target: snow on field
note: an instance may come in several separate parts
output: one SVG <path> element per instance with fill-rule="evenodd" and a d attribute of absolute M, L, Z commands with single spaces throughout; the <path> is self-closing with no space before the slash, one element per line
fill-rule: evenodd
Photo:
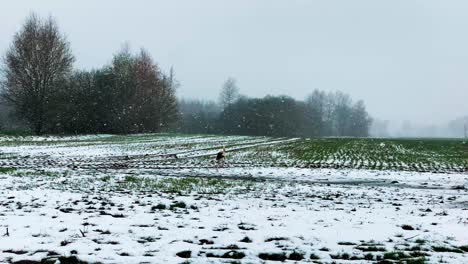
<path fill-rule="evenodd" d="M 111 138 L 78 138 L 66 143 L 59 139 L 49 144 L 20 143 L 0 146 L 0 262 L 12 263 L 22 260 L 40 261 L 46 259 L 79 260 L 88 262 L 117 263 L 180 263 L 188 259 L 192 263 L 222 263 L 233 261 L 244 263 L 258 263 L 279 260 L 328 263 L 374 263 L 380 261 L 418 260 L 430 263 L 468 263 L 468 191 L 468 175 L 464 173 L 432 173 L 346 169 L 323 169 L 301 168 L 289 156 L 281 152 L 268 153 L 288 166 L 273 166 L 262 161 L 250 160 L 257 155 L 256 148 L 278 146 L 289 143 L 287 139 L 236 137 L 157 137 L 142 135 L 134 140 L 115 140 Z M 232 154 L 223 167 L 213 163 L 210 157 L 223 145 L 241 150 Z M 178 153 L 177 159 L 169 155 Z"/>

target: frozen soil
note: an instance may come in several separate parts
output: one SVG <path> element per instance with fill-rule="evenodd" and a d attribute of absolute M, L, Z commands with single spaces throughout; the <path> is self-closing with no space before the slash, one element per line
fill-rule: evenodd
<path fill-rule="evenodd" d="M 171 263 L 256 263 L 284 261 L 290 262 L 333 263 L 468 263 L 468 175 L 464 172 L 426 172 L 352 169 L 346 168 L 304 168 L 283 152 L 269 152 L 274 162 L 252 158 L 259 149 L 280 147 L 297 140 L 244 137 L 163 136 L 139 135 L 117 140 L 112 136 L 18 139 L 3 139 L 0 143 L 0 263 Z M 220 144 L 239 150 L 229 153 L 224 167 L 213 163 L 212 155 L 218 151 Z"/>

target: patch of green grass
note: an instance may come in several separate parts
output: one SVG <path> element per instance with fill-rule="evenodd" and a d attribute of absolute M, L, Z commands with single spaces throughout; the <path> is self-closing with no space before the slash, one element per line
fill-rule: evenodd
<path fill-rule="evenodd" d="M 400 251 L 393 251 L 391 252 L 385 252 L 383 256 L 384 259 L 393 260 L 399 260 L 407 258 L 410 258 L 410 256 L 404 252 Z"/>
<path fill-rule="evenodd" d="M 38 170 L 36 171 L 15 171 L 12 175 L 19 177 L 54 177 L 67 176 L 68 174 L 68 172 L 62 172 L 64 173 L 52 171 Z"/>
<path fill-rule="evenodd" d="M 304 259 L 304 254 L 303 252 L 293 251 L 293 252 L 289 254 L 288 259 L 291 260 L 296 261 L 300 261 Z"/>
<path fill-rule="evenodd" d="M 361 245 L 356 247 L 355 248 L 364 252 L 377 252 L 386 251 L 386 249 L 385 247 L 377 246 L 371 245 L 373 246 L 365 246 Z"/>
<path fill-rule="evenodd" d="M 378 263 L 396 263 L 394 262 L 392 261 L 398 261 L 397 263 L 404 263 L 409 264 L 407 263 L 416 264 L 422 264 L 426 262 L 426 260 L 425 256 L 426 256 L 430 255 L 426 253 L 414 254 L 410 255 L 402 251 L 393 251 L 391 252 L 385 252 L 383 256 L 383 261 Z M 387 262 L 390 260 L 392 262 Z"/>
<path fill-rule="evenodd" d="M 464 250 L 462 251 L 468 252 L 468 245 L 462 245 L 464 246 L 460 246 L 459 249 Z"/>
<path fill-rule="evenodd" d="M 278 253 L 270 253 L 266 252 L 268 253 L 260 253 L 258 256 L 259 258 L 263 260 L 276 261 L 285 261 L 287 258 L 286 254 L 284 252 Z"/>
<path fill-rule="evenodd" d="M 409 264 L 422 264 L 426 263 L 426 258 L 424 257 L 417 257 L 419 258 L 406 259 L 404 263 Z"/>
<path fill-rule="evenodd" d="M 461 249 L 456 247 L 440 246 L 432 246 L 432 250 L 436 252 L 442 252 L 459 253 L 463 253 L 465 252 Z"/>
<path fill-rule="evenodd" d="M 141 181 L 141 178 L 139 178 L 135 176 L 125 176 L 124 181 L 128 183 L 137 183 Z"/>
<path fill-rule="evenodd" d="M 372 253 L 368 253 L 364 255 L 364 259 L 367 260 L 373 260 L 374 259 L 374 255 Z"/>
<path fill-rule="evenodd" d="M 109 175 L 105 175 L 107 176 L 104 176 L 100 178 L 101 180 L 101 181 L 105 182 L 109 182 L 111 178 Z"/>
<path fill-rule="evenodd" d="M 419 251 L 412 251 L 414 252 L 410 252 L 411 257 L 423 257 L 430 256 L 430 254 L 425 252 Z"/>
<path fill-rule="evenodd" d="M 18 169 L 11 167 L 0 167 L 0 174 L 4 174 L 16 172 L 15 171 Z"/>
<path fill-rule="evenodd" d="M 197 177 L 171 177 L 155 179 L 144 177 L 126 176 L 123 183 L 121 183 L 122 187 L 137 189 L 144 189 L 155 190 L 167 193 L 178 193 L 178 194 L 195 192 L 207 194 L 224 193 L 231 190 L 236 190 L 240 189 L 249 190 L 253 189 L 253 183 L 240 180 L 229 180 L 213 178 Z"/>
<path fill-rule="evenodd" d="M 349 254 L 345 252 L 345 253 L 330 254 L 330 257 L 333 259 L 338 259 L 349 260 L 351 256 L 349 255 L 351 254 Z"/>
<path fill-rule="evenodd" d="M 10 153 L 0 153 L 0 160 L 4 159 L 8 159 L 10 160 L 18 158 L 19 157 Z"/>
<path fill-rule="evenodd" d="M 413 246 L 406 249 L 409 251 L 421 251 L 422 249 L 420 245 L 415 245 L 417 246 Z"/>
<path fill-rule="evenodd" d="M 160 203 L 156 205 L 151 207 L 151 210 L 162 210 L 166 209 L 166 205 L 162 203 Z"/>
<path fill-rule="evenodd" d="M 313 253 L 311 253 L 309 257 L 311 260 L 317 260 L 321 258 L 317 255 Z"/>
<path fill-rule="evenodd" d="M 172 210 L 176 208 L 186 208 L 187 206 L 185 202 L 179 201 L 178 201 L 174 202 L 174 203 L 170 205 L 170 209 Z"/>
<path fill-rule="evenodd" d="M 416 238 L 415 243 L 420 244 L 421 244 L 421 245 L 426 243 L 426 240 L 422 239 L 417 239 Z"/>

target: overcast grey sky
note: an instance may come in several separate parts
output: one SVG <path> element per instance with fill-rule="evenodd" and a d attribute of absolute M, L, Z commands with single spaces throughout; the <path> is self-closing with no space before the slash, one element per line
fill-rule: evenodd
<path fill-rule="evenodd" d="M 2 55 L 27 15 L 33 11 L 44 16 L 51 15 L 57 19 L 62 31 L 66 33 L 76 57 L 76 68 L 97 68 L 109 62 L 112 56 L 127 40 L 134 50 L 144 46 L 165 71 L 172 65 L 181 84 L 178 94 L 183 97 L 216 99 L 221 85 L 228 76 L 235 77 L 243 94 L 257 96 L 285 94 L 302 99 L 315 88 L 327 91 L 342 90 L 356 99 L 364 99 L 371 115 L 381 119 L 418 121 L 426 124 L 443 122 L 468 113 L 468 1 L 429 1 L 425 0 L 381 1 L 328 1 L 261 0 L 205 1 L 83 1 L 26 1 L 16 0 L 0 2 L 0 51 Z"/>

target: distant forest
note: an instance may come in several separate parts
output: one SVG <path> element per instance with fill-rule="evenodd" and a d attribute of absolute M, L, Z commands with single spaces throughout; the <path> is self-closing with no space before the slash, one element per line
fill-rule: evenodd
<path fill-rule="evenodd" d="M 263 98 L 250 98 L 239 94 L 234 79 L 228 79 L 221 90 L 219 102 L 195 100 L 179 100 L 180 121 L 177 125 L 177 131 L 185 133 L 213 133 L 247 135 L 285 136 L 302 137 L 333 136 L 349 136 L 364 137 L 368 136 L 369 129 L 372 121 L 367 112 L 363 101 L 352 102 L 350 96 L 341 92 L 331 93 L 316 90 L 303 101 L 299 101 L 287 96 L 267 96 Z"/>
<path fill-rule="evenodd" d="M 57 24 L 52 18 L 42 19 L 33 13 L 13 38 L 12 44 L 3 57 L 0 93 L 2 99 L 0 105 L 0 130 L 16 128 L 26 129 L 36 134 L 54 133 L 60 134 L 109 133 L 124 134 L 158 132 L 202 133 L 271 136 L 278 137 L 284 136 L 305 137 L 332 136 L 347 136 L 364 137 L 368 136 L 372 120 L 367 112 L 363 101 L 354 102 L 349 95 L 339 92 L 331 93 L 315 90 L 303 101 L 296 100 L 288 96 L 267 96 L 263 98 L 251 98 L 241 95 L 234 78 L 228 78 L 220 90 L 219 101 L 210 101 L 183 99 L 177 99 L 176 90 L 179 84 L 175 79 L 173 68 L 168 73 L 164 73 L 146 50 L 142 49 L 134 55 L 126 46 L 114 55 L 110 64 L 93 70 L 74 70 L 73 65 L 75 59 L 65 36 L 60 32 Z"/>

